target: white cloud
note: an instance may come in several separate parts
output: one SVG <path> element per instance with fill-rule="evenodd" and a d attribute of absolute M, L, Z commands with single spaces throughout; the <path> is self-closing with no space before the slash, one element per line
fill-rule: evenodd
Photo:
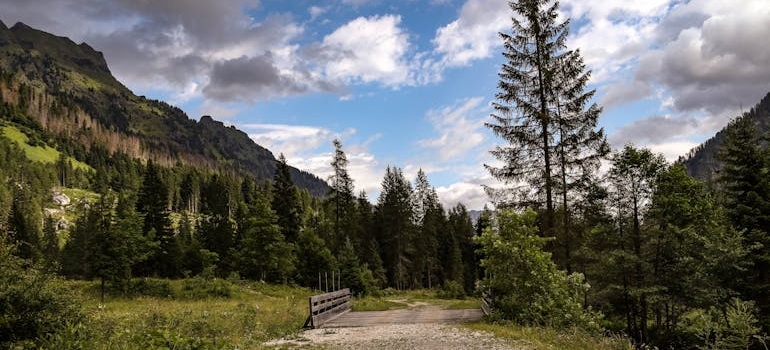
<path fill-rule="evenodd" d="M 503 31 L 511 25 L 510 19 L 511 13 L 506 1 L 496 0 L 468 0 L 461 8 L 458 19 L 438 29 L 433 40 L 435 52 L 442 56 L 440 65 L 448 67 L 464 66 L 475 60 L 486 58 L 491 56 L 495 48 L 500 47 L 501 43 L 497 33 Z"/>
<path fill-rule="evenodd" d="M 653 152 L 662 154 L 668 162 L 672 162 L 677 160 L 681 156 L 687 154 L 690 150 L 698 145 L 697 143 L 684 141 L 678 142 L 670 142 L 655 144 L 650 144 L 645 147 L 649 148 Z"/>
<path fill-rule="evenodd" d="M 334 132 L 326 128 L 311 126 L 283 125 L 276 124 L 243 124 L 238 127 L 250 131 L 248 136 L 258 144 L 269 149 L 276 154 L 283 153 L 287 160 L 293 160 L 315 150 L 323 145 L 330 144 L 335 136 Z"/>
<path fill-rule="evenodd" d="M 437 138 L 420 140 L 418 144 L 423 147 L 434 150 L 436 154 L 434 158 L 442 161 L 457 160 L 465 155 L 483 142 L 485 137 L 481 130 L 484 126 L 483 121 L 487 117 L 479 118 L 479 114 L 483 115 L 480 108 L 484 100 L 482 97 L 473 97 L 460 102 L 456 105 L 442 108 L 437 110 L 430 110 L 427 114 L 427 118 L 439 134 Z"/>
<path fill-rule="evenodd" d="M 316 52 L 311 52 L 316 58 L 323 62 L 323 71 L 329 79 L 350 82 L 377 82 L 394 87 L 409 83 L 410 68 L 405 55 L 409 47 L 408 35 L 399 26 L 402 17 L 394 15 L 383 15 L 385 16 L 359 17 L 337 29 L 325 37 Z"/>
<path fill-rule="evenodd" d="M 314 20 L 328 11 L 328 7 L 312 6 L 308 9 L 308 11 L 311 16 L 311 21 Z"/>

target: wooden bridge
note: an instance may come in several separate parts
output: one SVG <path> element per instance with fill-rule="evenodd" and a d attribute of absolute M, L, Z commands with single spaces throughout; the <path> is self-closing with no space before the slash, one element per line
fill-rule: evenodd
<path fill-rule="evenodd" d="M 411 309 L 401 309 L 382 311 L 358 311 L 354 312 L 350 310 L 350 292 L 348 289 L 312 296 L 309 301 L 310 315 L 304 327 L 319 328 L 358 327 L 397 324 L 410 324 L 427 323 L 438 324 L 472 322 L 480 320 L 484 315 L 483 309 L 467 309 L 447 310 L 434 305 L 426 305 Z"/>

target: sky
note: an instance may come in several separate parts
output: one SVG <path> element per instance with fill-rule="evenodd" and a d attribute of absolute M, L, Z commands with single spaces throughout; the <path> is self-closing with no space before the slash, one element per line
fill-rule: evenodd
<path fill-rule="evenodd" d="M 88 44 L 103 53 L 113 74 L 136 94 L 169 102 L 183 109 L 194 120 L 205 114 L 245 131 L 255 141 L 277 155 L 283 153 L 290 164 L 326 179 L 331 174 L 332 140 L 338 137 L 349 160 L 348 169 L 357 191 L 365 191 L 374 203 L 387 166 L 400 167 L 411 181 L 422 168 L 447 209 L 462 201 L 469 209 L 480 209 L 489 201 L 481 185 L 496 184 L 482 165 L 495 163 L 488 151 L 502 142 L 483 125 L 490 120 L 500 67 L 504 62 L 499 32 L 510 32 L 512 14 L 505 0 L 332 0 L 328 1 L 284 0 L 1 0 L 0 18 L 8 27 L 20 21 L 33 27 Z M 614 150 L 628 143 L 654 150 L 672 161 L 714 134 L 741 111 L 753 107 L 770 89 L 770 0 L 641 0 L 562 0 L 560 5 L 560 19 L 570 19 L 568 49 L 579 49 L 591 73 L 589 89 L 596 89 L 595 102 L 604 108 L 598 124 L 603 127 Z"/>

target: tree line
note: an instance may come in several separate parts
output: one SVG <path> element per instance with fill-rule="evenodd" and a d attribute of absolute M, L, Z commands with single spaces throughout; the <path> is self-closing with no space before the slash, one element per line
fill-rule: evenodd
<path fill-rule="evenodd" d="M 355 194 L 353 181 L 347 172 L 346 156 L 339 141 L 334 141 L 335 153 L 330 163 L 334 170 L 328 197 L 318 198 L 294 185 L 287 159 L 279 156 L 272 181 L 259 181 L 247 176 L 183 165 L 164 167 L 150 160 L 145 163 L 121 153 L 112 153 L 95 145 L 85 152 L 85 161 L 94 171 L 74 168 L 63 147 L 59 160 L 51 166 L 29 161 L 17 144 L 5 138 L 0 138 L 3 157 L 0 168 L 0 230 L 18 247 L 17 255 L 30 261 L 45 263 L 51 270 L 70 278 L 100 279 L 108 290 L 128 293 L 132 277 L 178 278 L 198 275 L 241 278 L 276 283 L 290 283 L 319 288 L 319 274 L 341 273 L 341 283 L 359 293 L 371 293 L 383 288 L 430 288 L 443 286 L 448 283 L 461 293 L 472 293 L 478 270 L 473 239 L 476 231 L 465 207 L 460 205 L 445 211 L 424 172 L 420 171 L 413 183 L 406 179 L 401 169 L 389 166 L 384 176 L 380 198 L 372 205 L 364 192 Z M 52 192 L 66 188 L 86 189 L 94 194 L 91 200 L 73 201 L 64 214 L 51 215 Z M 43 139 L 47 138 L 42 130 L 24 126 L 24 131 Z M 68 218 L 72 221 L 64 228 L 60 217 Z"/>

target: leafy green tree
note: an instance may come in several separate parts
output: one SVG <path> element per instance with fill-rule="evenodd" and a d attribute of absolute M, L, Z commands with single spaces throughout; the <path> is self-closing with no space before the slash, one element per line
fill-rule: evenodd
<path fill-rule="evenodd" d="M 534 211 L 528 210 L 520 214 L 510 210 L 497 211 L 496 224 L 485 230 L 479 240 L 484 258 L 480 262 L 489 275 L 481 281 L 481 288 L 490 293 L 494 309 L 500 317 L 525 324 L 545 325 L 555 327 L 596 327 L 594 315 L 583 309 L 581 302 L 583 292 L 588 287 L 584 282 L 581 274 L 568 274 L 558 269 L 551 259 L 550 254 L 542 250 L 547 238 L 538 237 L 537 215 Z"/>
<path fill-rule="evenodd" d="M 281 228 L 282 233 L 288 242 L 296 242 L 302 225 L 302 212 L 303 208 L 299 200 L 299 196 L 296 188 L 290 177 L 289 167 L 282 153 L 277 161 L 276 171 L 273 182 L 273 187 L 272 208 L 278 217 L 278 224 Z"/>
<path fill-rule="evenodd" d="M 623 297 L 627 321 L 627 333 L 642 344 L 648 342 L 648 325 L 649 307 L 648 292 L 645 288 L 649 278 L 649 268 L 646 264 L 643 248 L 646 238 L 642 229 L 643 216 L 654 192 L 658 175 L 664 169 L 665 161 L 661 155 L 656 155 L 647 149 L 639 149 L 627 144 L 624 149 L 613 156 L 609 175 L 617 223 L 618 259 L 617 266 L 621 268 Z"/>
<path fill-rule="evenodd" d="M 651 312 L 654 316 L 657 339 L 675 338 L 683 330 L 679 321 L 688 310 L 720 307 L 737 294 L 731 289 L 732 279 L 745 269 L 745 252 L 741 235 L 727 224 L 721 209 L 716 205 L 702 184 L 686 174 L 686 169 L 681 165 L 673 165 L 658 174 L 649 210 L 646 215 L 644 227 L 649 231 L 643 249 L 643 255 L 650 270 L 645 289 L 649 291 L 651 303 Z"/>
<path fill-rule="evenodd" d="M 84 316 L 77 302 L 77 298 L 67 286 L 56 278 L 53 274 L 46 273 L 14 255 L 15 246 L 4 234 L 0 232 L 0 316 L 0 348 L 35 348 L 47 335 L 54 334 L 69 325 L 76 324 L 84 320 Z"/>

